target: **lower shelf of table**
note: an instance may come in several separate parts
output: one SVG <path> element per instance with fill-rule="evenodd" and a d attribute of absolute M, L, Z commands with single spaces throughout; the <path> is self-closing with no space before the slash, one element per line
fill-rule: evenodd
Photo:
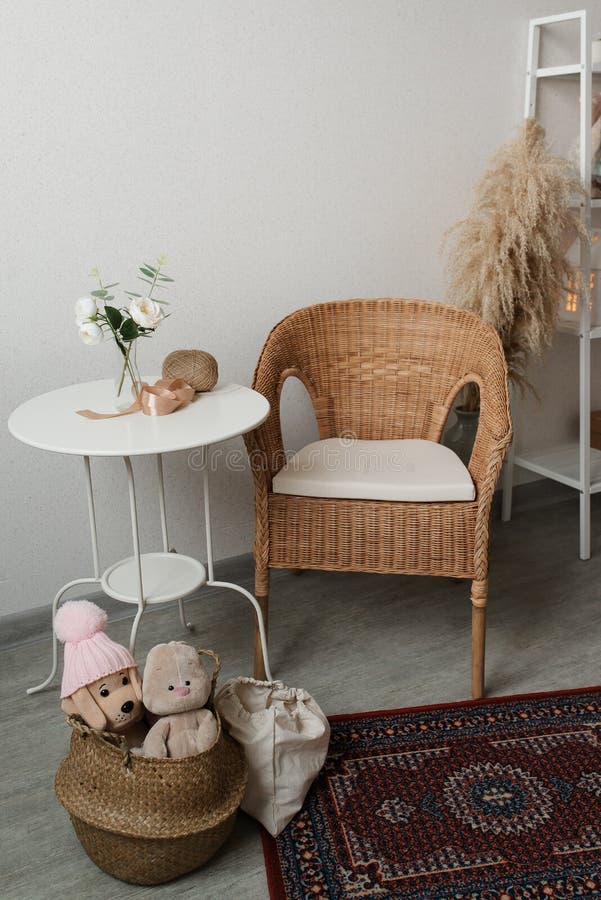
<path fill-rule="evenodd" d="M 181 598 L 190 594 L 206 583 L 207 577 L 204 565 L 191 557 L 174 553 L 156 552 L 141 555 L 143 585 L 145 604 L 163 603 Z M 125 603 L 138 604 L 138 572 L 135 557 L 129 557 L 114 564 L 105 571 L 101 579 L 102 590 L 111 597 Z"/>

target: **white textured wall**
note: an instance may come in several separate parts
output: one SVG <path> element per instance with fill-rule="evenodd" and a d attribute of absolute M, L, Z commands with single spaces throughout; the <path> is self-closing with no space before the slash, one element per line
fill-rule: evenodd
<path fill-rule="evenodd" d="M 72 325 L 72 302 L 91 287 L 86 274 L 96 264 L 110 280 L 125 280 L 139 262 L 165 252 L 178 283 L 172 317 L 142 349 L 146 371 L 156 370 L 168 350 L 192 345 L 209 349 L 218 357 L 222 379 L 249 383 L 260 347 L 271 324 L 296 307 L 324 299 L 389 295 L 443 298 L 444 278 L 438 250 L 442 232 L 468 210 L 471 189 L 491 151 L 504 141 L 521 117 L 528 17 L 565 10 L 565 0 L 251 0 L 63 0 L 59 3 L 5 0 L 0 5 L 2 144 L 0 179 L 3 227 L 1 276 L 4 413 L 34 394 L 70 383 L 114 374 L 112 347 L 85 348 Z M 46 604 L 63 581 L 91 571 L 81 462 L 18 445 L 3 428 L 2 614 Z M 216 553 L 220 558 L 250 550 L 252 542 L 252 494 L 249 473 L 220 473 L 214 484 Z M 104 561 L 130 553 L 124 471 L 117 460 L 94 463 Z M 179 453 L 167 461 L 167 483 L 173 542 L 182 551 L 196 552 L 200 544 L 200 480 Z M 146 547 L 159 541 L 152 463 L 138 463 Z M 292 443 L 301 444 L 314 430 L 301 392 L 291 390 L 287 430 Z M 574 409 L 565 385 L 575 380 L 570 347 L 560 352 L 559 377 L 537 373 Z M 536 442 L 548 418 L 531 406 L 522 440 Z"/>

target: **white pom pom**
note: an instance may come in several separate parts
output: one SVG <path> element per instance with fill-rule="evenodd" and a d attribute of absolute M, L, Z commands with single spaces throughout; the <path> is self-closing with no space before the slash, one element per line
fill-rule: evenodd
<path fill-rule="evenodd" d="M 76 643 L 90 638 L 100 631 L 104 631 L 107 620 L 107 613 L 91 601 L 84 600 L 78 601 L 67 601 L 59 609 L 56 614 L 54 624 L 54 630 L 59 640 L 63 643 L 67 642 Z"/>

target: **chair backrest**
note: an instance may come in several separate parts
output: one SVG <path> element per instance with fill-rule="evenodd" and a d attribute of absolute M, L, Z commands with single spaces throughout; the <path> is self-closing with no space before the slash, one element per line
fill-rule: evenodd
<path fill-rule="evenodd" d="M 445 304 L 411 299 L 360 299 L 319 304 L 298 310 L 275 326 L 268 338 L 255 374 L 255 386 L 273 402 L 272 392 L 276 382 L 278 394 L 286 377 L 296 376 L 302 380 L 311 396 L 322 438 L 347 435 L 363 439 L 424 438 L 438 441 L 453 399 L 464 384 L 474 381 L 480 385 L 482 405 L 488 407 L 488 421 L 494 421 L 498 413 L 500 434 L 507 425 L 507 376 L 504 355 L 497 333 L 472 313 Z"/>

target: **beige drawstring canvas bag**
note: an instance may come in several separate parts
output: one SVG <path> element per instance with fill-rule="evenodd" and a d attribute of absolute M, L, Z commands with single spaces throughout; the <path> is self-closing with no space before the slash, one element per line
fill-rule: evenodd
<path fill-rule="evenodd" d="M 305 690 L 286 687 L 282 682 L 263 682 L 244 676 L 227 681 L 215 699 L 215 705 L 228 731 L 245 749 L 249 766 L 249 773 L 246 791 L 241 808 L 262 823 L 273 836 L 277 836 L 301 807 L 311 784 L 323 765 L 327 754 L 330 732 L 330 727 L 326 717 L 316 702 Z"/>

